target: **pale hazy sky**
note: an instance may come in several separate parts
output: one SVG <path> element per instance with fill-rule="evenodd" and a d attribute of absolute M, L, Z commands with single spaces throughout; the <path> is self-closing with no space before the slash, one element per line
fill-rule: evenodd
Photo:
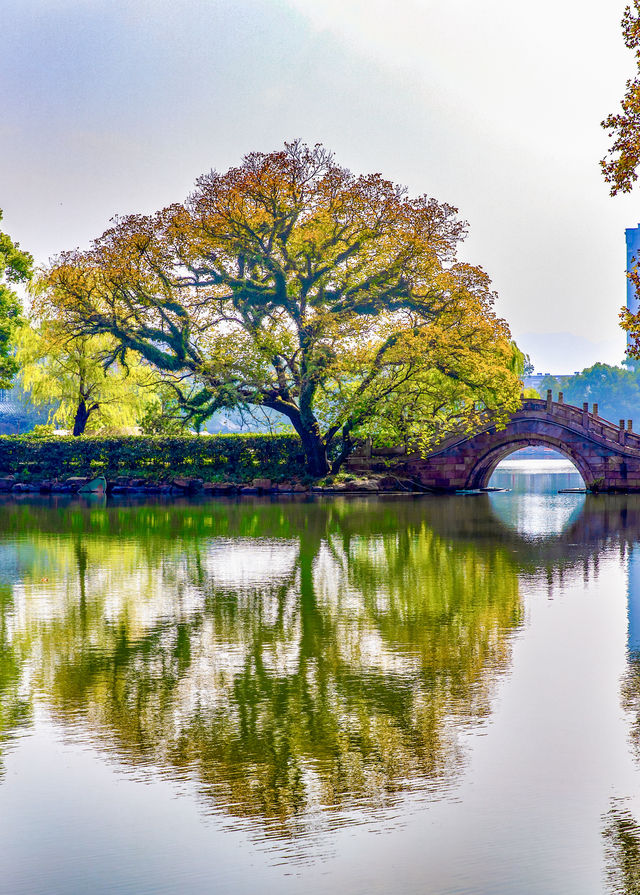
<path fill-rule="evenodd" d="M 464 257 L 488 270 L 500 295 L 498 309 L 540 372 L 571 372 L 597 361 L 620 362 L 625 346 L 616 315 L 625 298 L 625 229 L 640 222 L 640 185 L 631 196 L 610 198 L 597 165 L 608 144 L 598 122 L 618 106 L 626 79 L 635 72 L 631 53 L 624 48 L 619 25 L 625 3 L 612 0 L 338 0 L 0 0 L 0 205 L 4 210 L 3 227 L 41 262 L 62 250 L 90 244 L 115 214 L 152 211 L 186 196 L 198 174 L 239 163 L 246 151 L 275 149 L 295 137 L 333 149 L 339 162 L 358 172 L 378 171 L 410 189 L 455 204 L 471 226 Z"/>

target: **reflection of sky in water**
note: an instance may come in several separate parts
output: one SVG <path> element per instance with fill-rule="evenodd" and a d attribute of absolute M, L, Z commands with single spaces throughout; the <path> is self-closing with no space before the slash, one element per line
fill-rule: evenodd
<path fill-rule="evenodd" d="M 628 650 L 640 655 L 640 545 L 636 544 L 629 550 L 628 569 Z"/>
<path fill-rule="evenodd" d="M 490 487 L 507 488 L 508 492 L 492 493 L 490 498 L 493 509 L 502 522 L 526 539 L 537 539 L 557 536 L 576 520 L 582 509 L 585 498 L 583 494 L 558 494 L 560 489 L 584 487 L 583 480 L 571 462 L 563 459 L 509 459 L 499 464 L 490 481 Z"/>
<path fill-rule="evenodd" d="M 299 546 L 295 540 L 285 541 L 281 539 L 270 541 L 266 539 L 245 538 L 243 539 L 216 539 L 211 545 L 203 562 L 203 566 L 219 586 L 234 587 L 250 587 L 262 584 L 266 581 L 284 580 L 291 575 Z"/>
<path fill-rule="evenodd" d="M 33 545 L 21 543 L 17 543 L 14 541 L 6 541 L 0 544 L 0 585 L 5 584 L 10 584 L 19 578 L 25 569 L 33 565 L 38 550 Z"/>
<path fill-rule="evenodd" d="M 518 451 L 499 464 L 492 476 L 490 482 L 490 487 L 508 488 L 519 493 L 534 491 L 538 493 L 554 493 L 561 489 L 572 488 L 584 488 L 584 482 L 576 468 L 570 461 L 556 454 L 555 458 L 545 459 L 535 459 L 521 458 Z"/>

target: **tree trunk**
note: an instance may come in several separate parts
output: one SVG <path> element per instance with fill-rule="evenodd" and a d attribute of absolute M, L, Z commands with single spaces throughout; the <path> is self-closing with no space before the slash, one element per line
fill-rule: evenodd
<path fill-rule="evenodd" d="M 301 440 L 306 460 L 307 472 L 315 478 L 320 478 L 328 474 L 330 470 L 327 454 L 327 447 L 321 434 L 319 424 L 311 412 L 304 413 L 283 401 L 270 402 L 264 402 L 264 406 L 270 407 L 286 416 L 290 421 Z"/>
<path fill-rule="evenodd" d="M 343 427 L 342 434 L 342 440 L 340 452 L 334 461 L 331 466 L 331 471 L 332 475 L 336 475 L 346 460 L 352 452 L 354 448 L 354 443 L 350 437 L 351 427 L 348 423 Z"/>
<path fill-rule="evenodd" d="M 328 474 L 330 468 L 328 460 L 326 447 L 319 433 L 315 433 L 307 430 L 298 432 L 301 438 L 305 454 L 309 474 L 315 478 L 320 478 Z"/>
<path fill-rule="evenodd" d="M 320 478 L 328 474 L 330 468 L 327 456 L 327 449 L 321 435 L 318 423 L 314 420 L 309 426 L 299 416 L 289 417 L 301 440 L 306 458 L 307 472 L 315 478 Z"/>
<path fill-rule="evenodd" d="M 81 436 L 85 430 L 88 419 L 91 411 L 88 409 L 84 398 L 80 398 L 78 405 L 74 422 L 73 435 L 75 437 Z"/>

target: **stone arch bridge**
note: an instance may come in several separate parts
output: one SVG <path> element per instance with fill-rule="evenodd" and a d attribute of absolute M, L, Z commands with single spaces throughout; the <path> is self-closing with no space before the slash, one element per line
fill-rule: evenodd
<path fill-rule="evenodd" d="M 562 395 L 556 403 L 549 392 L 546 399 L 524 399 L 520 409 L 513 414 L 505 428 L 500 431 L 490 424 L 472 437 L 452 437 L 427 456 L 407 455 L 404 460 L 405 471 L 427 488 L 440 491 L 486 488 L 497 464 L 512 452 L 528 445 L 544 446 L 557 450 L 573 462 L 589 490 L 615 492 L 640 491 L 640 436 L 631 431 L 631 421 L 621 420 L 617 426 L 599 417 L 596 404 L 590 412 L 586 403 L 582 409 L 562 403 Z"/>

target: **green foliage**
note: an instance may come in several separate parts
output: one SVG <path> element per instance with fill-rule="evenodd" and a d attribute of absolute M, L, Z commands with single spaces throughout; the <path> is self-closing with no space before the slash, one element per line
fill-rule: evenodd
<path fill-rule="evenodd" d="M 511 341 L 511 345 L 512 357 L 508 366 L 515 374 L 521 378 L 534 373 L 534 366 L 529 355 L 520 350 L 515 341 Z"/>
<path fill-rule="evenodd" d="M 457 249 L 467 230 L 454 207 L 425 196 L 409 198 L 403 188 L 377 175 L 357 176 L 336 164 L 331 152 L 294 142 L 278 152 L 249 154 L 238 168 L 201 177 L 186 204 L 170 206 L 154 215 L 118 218 L 88 252 L 70 252 L 57 259 L 39 280 L 42 312 L 63 321 L 71 332 L 112 335 L 124 351 L 135 350 L 179 390 L 196 428 L 217 410 L 260 407 L 282 414 L 300 436 L 311 475 L 322 476 L 329 471 L 328 456 L 335 447 L 336 468 L 353 447 L 353 439 L 396 418 L 389 435 L 402 428 L 446 436 L 450 418 L 468 427 L 484 407 L 503 420 L 519 406 L 520 383 L 516 368 L 526 362 L 512 350 L 508 325 L 494 313 L 495 295 L 485 271 L 457 259 Z M 442 395 L 452 396 L 454 407 L 441 411 Z M 427 389 L 435 391 L 427 400 L 415 399 Z M 436 405 L 439 414 L 435 426 L 430 417 Z"/>
<path fill-rule="evenodd" d="M 16 359 L 20 367 L 20 383 L 34 405 L 49 406 L 49 422 L 57 427 L 72 430 L 74 435 L 106 429 L 116 430 L 136 425 L 140 416 L 160 402 L 155 393 L 153 376 L 148 366 L 143 365 L 133 353 L 129 352 L 125 363 L 109 363 L 115 342 L 108 336 L 86 337 L 68 333 L 62 326 L 50 321 L 40 321 L 33 327 L 25 324 L 18 330 Z"/>
<path fill-rule="evenodd" d="M 33 437 L 40 438 L 49 437 L 53 437 L 55 432 L 54 427 L 50 424 L 36 424 L 33 428 L 29 434 L 33 439 Z"/>
<path fill-rule="evenodd" d="M 540 397 L 545 398 L 549 389 L 551 390 L 555 400 L 557 397 L 557 393 L 565 388 L 566 379 L 562 377 L 558 378 L 546 373 L 538 387 L 537 391 Z"/>
<path fill-rule="evenodd" d="M 16 329 L 21 319 L 21 303 L 11 285 L 28 281 L 32 275 L 33 260 L 31 255 L 21 250 L 18 243 L 14 243 L 6 233 L 0 231 L 0 389 L 9 389 L 19 366 L 13 356 L 13 345 Z M 0 209 L 0 222 L 2 219 L 2 213 Z"/>
<path fill-rule="evenodd" d="M 401 500 L 395 503 L 319 502 L 312 504 L 222 504 L 156 507 L 49 507 L 12 504 L 0 517 L 0 538 L 21 538 L 20 613 L 5 613 L 27 699 L 43 701 L 60 724 L 90 722 L 96 746 L 134 766 L 150 763 L 171 777 L 192 774 L 209 808 L 295 834 L 307 829 L 315 836 L 332 811 L 355 804 L 378 811 L 407 788 L 450 779 L 462 769 L 457 734 L 461 720 L 487 718 L 496 677 L 509 668 L 509 642 L 523 618 L 516 567 L 509 550 L 499 544 L 454 542 L 433 529 L 442 522 L 443 509 Z"/>
<path fill-rule="evenodd" d="M 223 477 L 230 480 L 244 481 L 263 476 L 279 479 L 305 474 L 304 455 L 296 435 L 218 435 L 214 436 L 100 438 L 4 436 L 0 438 L 0 468 L 5 474 L 14 473 L 22 478 L 32 474 L 39 479 L 79 475 L 129 475 L 169 479 L 173 476 L 194 476 L 212 480 Z"/>
<path fill-rule="evenodd" d="M 551 387 L 555 401 L 558 391 L 563 390 L 565 403 L 580 407 L 585 401 L 590 404 L 597 403 L 599 416 L 617 424 L 620 419 L 634 419 L 640 423 L 640 369 L 635 369 L 613 366 L 602 363 L 596 363 L 572 377 L 545 377 L 539 389 L 542 397 L 546 397 L 546 389 Z"/>
<path fill-rule="evenodd" d="M 187 422 L 183 408 L 174 391 L 168 384 L 160 382 L 155 390 L 155 400 L 148 402 L 137 422 L 143 435 L 152 435 L 168 437 L 184 435 Z"/>

